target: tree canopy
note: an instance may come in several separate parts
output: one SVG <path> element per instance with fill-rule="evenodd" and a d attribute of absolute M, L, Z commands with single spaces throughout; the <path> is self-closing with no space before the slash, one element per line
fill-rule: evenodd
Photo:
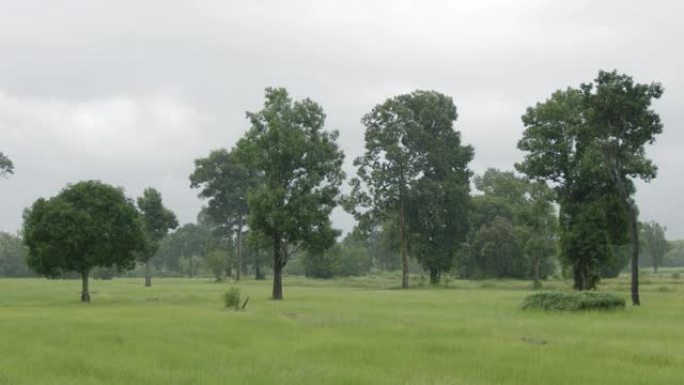
<path fill-rule="evenodd" d="M 138 253 L 144 251 L 146 244 L 145 234 L 142 222 L 132 201 L 126 198 L 122 190 L 98 181 L 86 181 L 67 186 L 56 196 L 48 199 L 40 198 L 24 214 L 24 224 L 23 228 L 24 240 L 29 249 L 27 264 L 37 273 L 52 277 L 58 276 L 65 272 L 73 271 L 81 275 L 83 287 L 81 298 L 81 302 L 89 302 L 88 279 L 89 272 L 95 267 L 116 267 L 120 269 L 128 269 L 133 267 Z"/>
<path fill-rule="evenodd" d="M 13 174 L 14 170 L 14 165 L 10 158 L 1 152 L 0 153 L 0 176 L 3 176 L 9 174 Z"/>
<path fill-rule="evenodd" d="M 645 145 L 653 143 L 657 134 L 663 132 L 660 118 L 651 108 L 652 100 L 661 97 L 663 90 L 659 83 L 643 84 L 635 83 L 630 76 L 601 70 L 593 83 L 582 84 L 579 88 L 556 92 L 546 101 L 528 109 L 522 120 L 526 128 L 518 147 L 527 153 L 524 161 L 516 167 L 532 178 L 552 182 L 556 191 L 556 198 L 560 205 L 560 242 L 561 256 L 572 265 L 577 289 L 590 289 L 595 287 L 601 266 L 610 259 L 614 244 L 625 244 L 627 237 L 632 243 L 632 302 L 639 305 L 638 286 L 638 241 L 637 220 L 638 212 L 633 196 L 635 192 L 634 179 L 650 180 L 656 176 L 656 166 L 646 157 Z"/>
<path fill-rule="evenodd" d="M 274 274 L 273 299 L 282 299 L 282 272 L 292 248 L 302 248 L 312 252 L 322 251 L 333 245 L 339 231 L 331 227 L 330 214 L 338 203 L 340 185 L 345 177 L 341 169 L 344 157 L 336 143 L 338 132 L 324 130 L 325 115 L 321 106 L 309 99 L 294 102 L 283 88 L 267 88 L 263 110 L 246 114 L 252 126 L 244 137 L 239 141 L 236 150 L 247 166 L 259 174 L 259 183 L 249 191 L 249 223 L 251 236 L 269 240 L 273 254 Z"/>
<path fill-rule="evenodd" d="M 145 250 L 141 255 L 141 261 L 145 263 L 145 286 L 151 286 L 151 281 L 150 260 L 156 253 L 159 248 L 161 240 L 167 235 L 170 229 L 174 229 L 178 226 L 178 222 L 174 213 L 163 205 L 161 193 L 153 188 L 146 188 L 142 196 L 137 199 L 137 203 L 141 216 L 147 239 L 147 246 Z"/>
<path fill-rule="evenodd" d="M 456 108 L 451 98 L 436 91 L 419 91 L 394 97 L 375 107 L 361 119 L 365 127 L 365 153 L 354 161 L 357 171 L 357 178 L 352 179 L 352 192 L 346 203 L 347 210 L 353 213 L 363 223 L 378 225 L 391 215 L 396 215 L 399 223 L 400 252 L 402 257 L 402 287 L 408 288 L 408 256 L 410 248 L 414 251 L 417 259 L 429 270 L 433 282 L 438 280 L 441 272 L 450 269 L 455 251 L 467 232 L 467 207 L 469 195 L 469 178 L 471 174 L 467 166 L 473 157 L 473 147 L 461 145 L 460 133 L 452 127 L 457 117 Z"/>

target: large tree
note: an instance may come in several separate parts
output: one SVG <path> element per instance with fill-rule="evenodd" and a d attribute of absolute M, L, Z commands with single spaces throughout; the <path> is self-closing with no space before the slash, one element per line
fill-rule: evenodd
<path fill-rule="evenodd" d="M 206 209 L 206 213 L 224 234 L 235 237 L 234 244 L 237 258 L 236 279 L 239 280 L 243 270 L 244 250 L 244 243 L 243 239 L 248 221 L 249 208 L 248 201 L 248 193 L 255 187 L 258 180 L 258 174 L 256 170 L 251 169 L 231 151 L 220 149 L 211 152 L 208 157 L 195 160 L 195 170 L 190 176 L 191 188 L 201 188 L 199 196 L 209 201 Z M 226 268 L 230 268 L 230 264 L 226 264 Z"/>
<path fill-rule="evenodd" d="M 147 246 L 140 259 L 145 265 L 145 287 L 151 286 L 151 275 L 150 260 L 156 253 L 159 248 L 161 240 L 167 235 L 170 229 L 174 229 L 178 226 L 178 222 L 174 213 L 163 205 L 161 193 L 153 188 L 146 188 L 142 196 L 137 199 L 137 204 L 140 211 L 145 230 L 147 237 Z"/>
<path fill-rule="evenodd" d="M 13 174 L 14 170 L 14 165 L 12 161 L 5 155 L 1 152 L 0 153 L 0 176 L 4 176 L 8 174 Z"/>
<path fill-rule="evenodd" d="M 593 145 L 597 146 L 602 156 L 601 164 L 610 178 L 615 195 L 626 216 L 632 251 L 631 257 L 632 273 L 631 293 L 633 305 L 640 305 L 638 286 L 638 263 L 639 253 L 638 210 L 634 196 L 636 190 L 634 179 L 641 179 L 647 182 L 656 177 L 657 167 L 646 155 L 645 145 L 654 143 L 656 136 L 662 132 L 663 127 L 659 115 L 651 108 L 652 100 L 662 97 L 663 89 L 659 83 L 642 84 L 633 82 L 632 77 L 614 71 L 610 72 L 601 71 L 593 83 L 583 84 L 581 87 L 586 115 L 587 124 L 594 136 Z"/>
<path fill-rule="evenodd" d="M 633 197 L 635 192 L 634 179 L 639 178 L 648 181 L 656 176 L 656 167 L 645 155 L 645 145 L 653 142 L 662 129 L 659 117 L 651 108 L 652 100 L 662 96 L 662 88 L 658 83 L 646 84 L 634 83 L 631 77 L 613 72 L 600 71 L 594 83 L 584 84 L 579 88 L 555 92 L 550 99 L 528 110 L 523 118 L 526 128 L 518 147 L 528 153 L 524 162 L 517 167 L 531 177 L 552 182 L 555 187 L 560 208 L 560 230 L 561 253 L 573 266 L 576 289 L 592 289 L 596 284 L 601 265 L 610 260 L 614 245 L 624 243 L 628 237 L 632 245 L 632 303 L 639 305 L 638 284 L 638 239 L 637 222 L 638 211 Z"/>
<path fill-rule="evenodd" d="M 429 270 L 433 281 L 438 280 L 442 271 L 450 268 L 453 254 L 467 230 L 466 211 L 469 194 L 469 172 L 467 165 L 473 157 L 473 147 L 461 145 L 460 135 L 452 126 L 457 117 L 456 108 L 451 98 L 434 91 L 416 91 L 410 94 L 401 95 L 388 99 L 363 117 L 362 122 L 366 128 L 365 137 L 365 154 L 355 160 L 354 165 L 358 167 L 358 177 L 352 180 L 352 192 L 346 206 L 359 220 L 371 223 L 381 223 L 389 217 L 396 214 L 399 224 L 400 248 L 402 264 L 402 288 L 408 288 L 409 231 L 415 235 L 411 238 L 417 259 Z"/>
<path fill-rule="evenodd" d="M 95 267 L 116 267 L 120 269 L 133 268 L 137 253 L 143 251 L 146 245 L 145 232 L 139 215 L 132 201 L 126 198 L 122 190 L 98 181 L 86 181 L 67 186 L 59 195 L 48 199 L 39 198 L 24 214 L 24 224 L 23 228 L 24 240 L 29 249 L 28 264 L 37 273 L 49 276 L 58 276 L 65 272 L 73 271 L 79 273 L 82 279 L 81 302 L 90 302 L 88 284 L 89 272 Z"/>
<path fill-rule="evenodd" d="M 287 262 L 289 254 L 295 249 L 303 248 L 310 252 L 320 252 L 332 246 L 340 232 L 332 228 L 330 218 L 331 211 L 338 203 L 340 185 L 345 177 L 341 169 L 344 157 L 336 143 L 338 131 L 326 131 L 324 127 L 325 115 L 321 106 L 309 99 L 293 101 L 284 88 L 267 88 L 263 110 L 246 114 L 252 126 L 237 146 L 238 156 L 253 170 L 259 173 L 259 183 L 248 193 L 250 236 L 263 240 L 269 240 L 273 254 L 273 299 L 282 300 L 282 271 Z"/>

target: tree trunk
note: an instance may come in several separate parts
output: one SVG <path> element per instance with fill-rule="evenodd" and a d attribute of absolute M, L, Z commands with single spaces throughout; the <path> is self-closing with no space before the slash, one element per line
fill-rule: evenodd
<path fill-rule="evenodd" d="M 273 287 L 272 298 L 275 300 L 282 300 L 282 270 L 283 266 L 282 255 L 282 240 L 279 233 L 274 232 L 272 241 L 273 243 L 273 256 L 274 260 L 273 271 Z"/>
<path fill-rule="evenodd" d="M 407 254 L 406 236 L 405 213 L 403 199 L 400 205 L 400 234 L 402 267 L 402 288 L 407 289 L 409 286 L 408 253 Z"/>
<path fill-rule="evenodd" d="M 192 257 L 191 255 L 188 259 L 189 263 L 189 277 L 192 278 L 193 276 L 193 268 L 192 261 Z"/>
<path fill-rule="evenodd" d="M 145 287 L 150 287 L 151 285 L 151 269 L 150 262 L 149 260 L 145 262 Z"/>
<path fill-rule="evenodd" d="M 639 250 L 638 227 L 636 213 L 636 209 L 633 204 L 627 203 L 628 207 L 628 211 L 630 231 L 630 238 L 632 245 L 631 266 L 631 293 L 632 303 L 635 307 L 640 305 L 639 290 L 639 266 L 638 264 Z"/>
<path fill-rule="evenodd" d="M 437 269 L 430 269 L 430 282 L 432 285 L 436 285 L 439 283 L 441 275 L 441 272 Z"/>
<path fill-rule="evenodd" d="M 261 264 L 259 260 L 259 256 L 257 255 L 255 262 L 255 280 L 263 280 L 265 279 L 264 275 L 261 271 L 261 267 L 260 266 Z"/>
<path fill-rule="evenodd" d="M 239 281 L 241 277 L 242 267 L 242 227 L 240 223 L 237 234 L 237 265 L 236 280 Z"/>
<path fill-rule="evenodd" d="M 89 272 L 90 271 L 86 270 L 81 272 L 82 283 L 82 287 L 81 302 L 85 303 L 89 303 L 90 301 L 89 286 Z"/>
<path fill-rule="evenodd" d="M 533 289 L 537 289 L 541 288 L 541 283 L 539 274 L 540 264 L 540 259 L 539 255 L 535 255 L 534 260 L 534 277 Z"/>

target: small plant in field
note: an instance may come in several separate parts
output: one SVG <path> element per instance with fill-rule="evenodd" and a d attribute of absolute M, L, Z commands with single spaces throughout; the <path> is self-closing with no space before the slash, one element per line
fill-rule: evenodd
<path fill-rule="evenodd" d="M 625 305 L 625 299 L 609 293 L 585 292 L 542 292 L 529 295 L 523 300 L 522 309 L 527 310 L 534 309 L 548 311 L 576 311 L 599 310 L 609 310 L 624 309 Z"/>
<path fill-rule="evenodd" d="M 240 310 L 240 289 L 237 287 L 232 287 L 225 292 L 223 296 L 224 304 L 226 308 L 232 308 L 236 310 Z"/>
<path fill-rule="evenodd" d="M 680 279 L 681 277 L 680 273 L 678 272 L 674 272 L 676 273 L 672 273 L 672 278 L 675 279 Z"/>

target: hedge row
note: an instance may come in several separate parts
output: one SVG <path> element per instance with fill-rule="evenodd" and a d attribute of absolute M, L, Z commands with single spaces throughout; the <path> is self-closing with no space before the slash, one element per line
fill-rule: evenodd
<path fill-rule="evenodd" d="M 523 300 L 522 307 L 524 310 L 535 309 L 547 311 L 576 311 L 599 310 L 607 310 L 624 309 L 625 305 L 625 299 L 609 293 L 591 292 L 583 291 L 585 292 L 542 292 L 529 295 Z"/>

